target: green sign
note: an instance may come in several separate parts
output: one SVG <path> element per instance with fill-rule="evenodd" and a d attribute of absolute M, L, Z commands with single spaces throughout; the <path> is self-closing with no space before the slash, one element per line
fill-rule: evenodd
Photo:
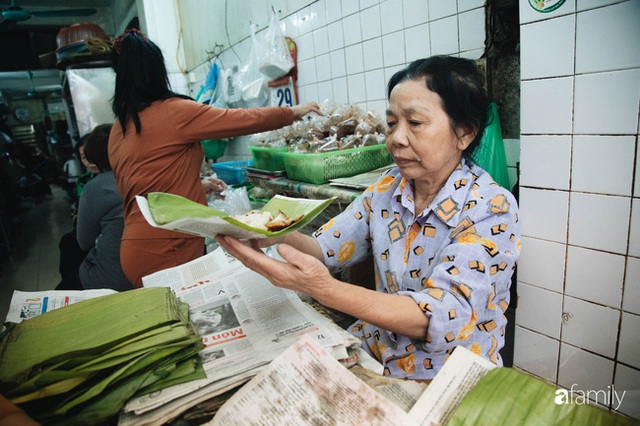
<path fill-rule="evenodd" d="M 553 11 L 557 9 L 563 5 L 566 0 L 529 0 L 529 3 L 534 10 L 541 13 L 548 13 Z"/>

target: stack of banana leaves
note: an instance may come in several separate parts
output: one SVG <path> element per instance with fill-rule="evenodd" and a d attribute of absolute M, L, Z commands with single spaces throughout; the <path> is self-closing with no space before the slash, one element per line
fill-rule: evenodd
<path fill-rule="evenodd" d="M 198 356 L 203 343 L 189 320 L 187 304 L 182 302 L 166 287 L 138 289 L 82 301 L 32 318 L 8 328 L 0 341 L 0 393 L 44 425 L 98 425 L 112 420 L 128 399 L 136 395 L 146 394 L 172 385 L 206 377 Z"/>

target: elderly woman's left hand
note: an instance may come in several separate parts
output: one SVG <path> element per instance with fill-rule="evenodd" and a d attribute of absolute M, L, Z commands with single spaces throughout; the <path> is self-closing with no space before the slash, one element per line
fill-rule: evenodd
<path fill-rule="evenodd" d="M 278 252 L 286 262 L 276 260 L 264 254 L 258 247 L 256 240 L 252 240 L 251 246 L 247 245 L 232 237 L 219 235 L 214 238 L 218 243 L 250 269 L 264 276 L 274 285 L 300 292 L 316 297 L 320 297 L 330 291 L 335 281 L 324 264 L 314 257 L 303 253 L 286 244 L 281 244 L 278 248 Z"/>

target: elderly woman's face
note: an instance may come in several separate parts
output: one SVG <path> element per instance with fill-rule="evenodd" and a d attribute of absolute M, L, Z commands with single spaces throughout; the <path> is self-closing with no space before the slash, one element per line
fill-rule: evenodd
<path fill-rule="evenodd" d="M 435 181 L 446 179 L 459 162 L 465 149 L 473 139 L 459 130 L 460 137 L 454 132 L 449 118 L 443 108 L 440 96 L 426 87 L 425 79 L 404 81 L 395 86 L 391 93 L 387 119 L 388 128 L 387 135 L 387 147 L 399 168 L 403 177 L 418 180 L 425 179 Z"/>

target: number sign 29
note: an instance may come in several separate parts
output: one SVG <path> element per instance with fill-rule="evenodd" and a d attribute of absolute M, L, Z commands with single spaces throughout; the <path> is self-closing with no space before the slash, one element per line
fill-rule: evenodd
<path fill-rule="evenodd" d="M 285 106 L 290 107 L 298 103 L 295 97 L 295 93 L 293 88 L 293 84 L 290 78 L 288 83 L 274 87 L 269 87 L 270 93 L 270 106 Z"/>

